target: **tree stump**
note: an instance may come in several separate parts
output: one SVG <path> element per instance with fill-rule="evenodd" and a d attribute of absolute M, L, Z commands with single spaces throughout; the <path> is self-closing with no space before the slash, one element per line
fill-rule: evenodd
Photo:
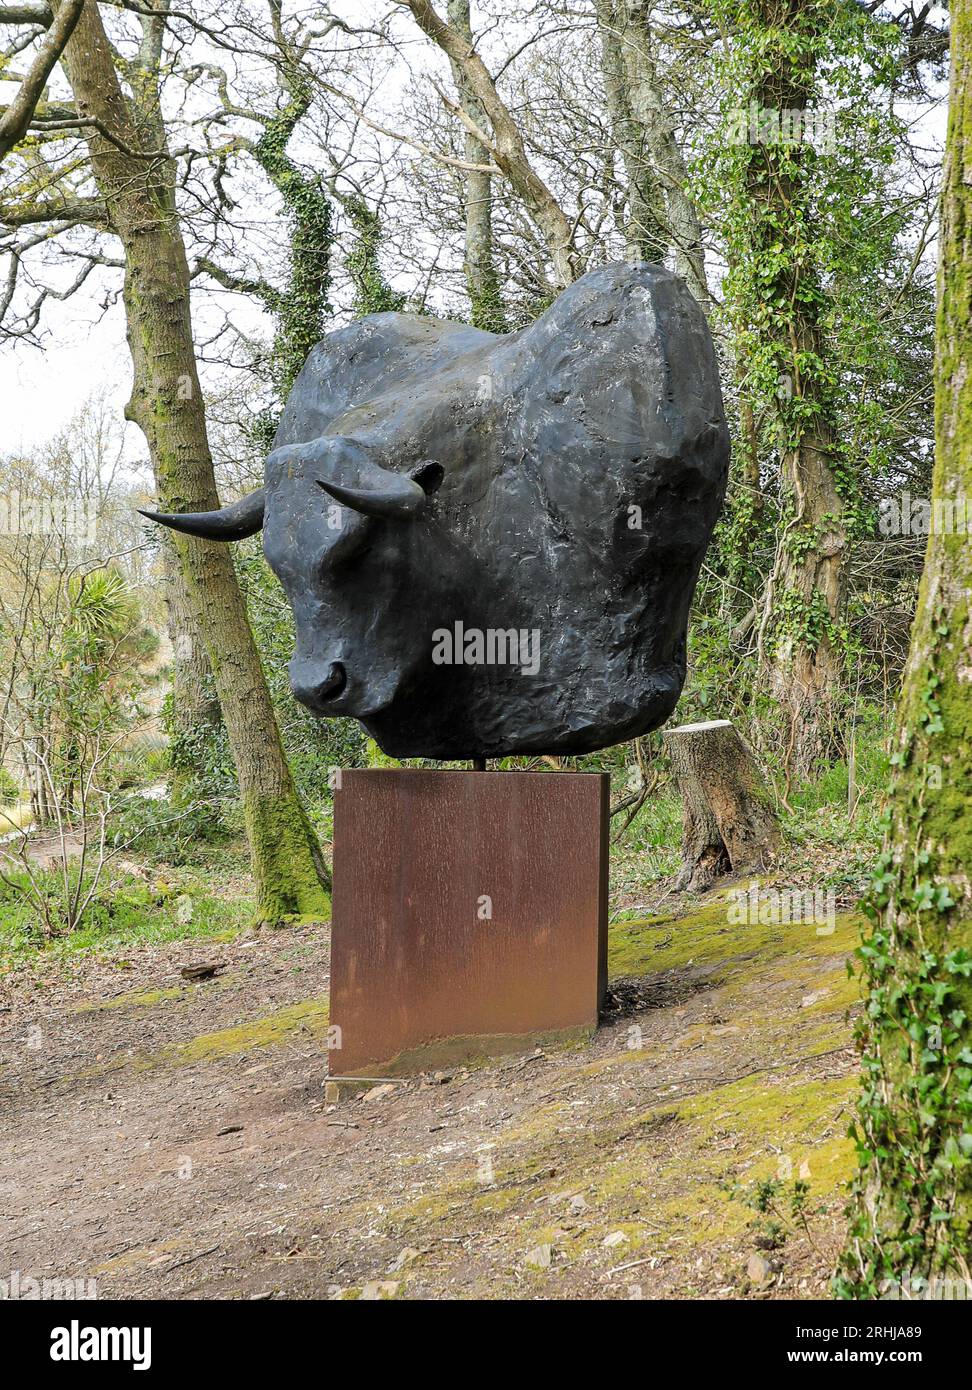
<path fill-rule="evenodd" d="M 676 888 L 703 892 L 720 876 L 747 868 L 767 869 L 779 845 L 779 827 L 767 787 L 750 748 L 728 720 L 719 720 L 675 727 L 662 733 L 676 775 L 683 804 L 683 866 Z"/>

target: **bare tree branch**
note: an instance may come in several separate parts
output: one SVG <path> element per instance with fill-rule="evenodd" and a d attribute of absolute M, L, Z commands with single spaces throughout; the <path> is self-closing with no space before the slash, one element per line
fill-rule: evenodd
<path fill-rule="evenodd" d="M 27 133 L 32 117 L 52 71 L 72 34 L 82 11 L 85 0 L 64 0 L 52 22 L 14 99 L 0 120 L 0 160 L 22 140 Z"/>
<path fill-rule="evenodd" d="M 349 95 L 319 78 L 319 84 L 323 90 L 343 101 L 361 122 L 370 129 L 417 150 L 441 164 L 463 170 L 487 173 L 502 173 L 501 168 L 497 165 L 474 163 L 451 156 L 435 149 L 423 142 L 390 129 L 371 119 L 360 105 Z"/>
<path fill-rule="evenodd" d="M 53 18 L 51 9 L 46 4 L 31 4 L 0 6 L 0 24 L 21 24 L 26 23 L 39 25 L 45 28 L 51 25 Z"/>
<path fill-rule="evenodd" d="M 486 113 L 493 128 L 493 138 L 489 146 L 499 168 L 521 198 L 544 237 L 560 286 L 571 284 L 584 270 L 574 243 L 574 229 L 549 188 L 531 164 L 519 127 L 497 90 L 494 80 L 472 45 L 439 15 L 429 0 L 394 0 L 409 9 L 418 25 L 440 48 L 465 77 L 472 92 Z"/>

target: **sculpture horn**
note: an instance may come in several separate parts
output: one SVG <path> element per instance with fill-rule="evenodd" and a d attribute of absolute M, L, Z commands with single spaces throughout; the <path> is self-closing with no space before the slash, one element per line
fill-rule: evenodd
<path fill-rule="evenodd" d="M 408 519 L 416 517 L 426 503 L 426 493 L 419 483 L 406 476 L 382 469 L 380 481 L 375 487 L 353 488 L 318 479 L 318 485 L 339 503 L 367 516 L 389 519 Z"/>
<path fill-rule="evenodd" d="M 195 513 L 174 513 L 168 514 L 139 509 L 140 514 L 152 521 L 183 533 L 217 541 L 229 542 L 241 540 L 258 532 L 263 527 L 265 494 L 263 487 L 218 510 Z"/>

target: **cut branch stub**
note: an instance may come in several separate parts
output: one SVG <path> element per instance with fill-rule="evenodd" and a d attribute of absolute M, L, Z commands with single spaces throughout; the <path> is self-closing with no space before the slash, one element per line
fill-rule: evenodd
<path fill-rule="evenodd" d="M 677 887 L 698 892 L 709 888 L 719 876 L 749 868 L 764 870 L 770 866 L 779 845 L 779 826 L 765 779 L 761 776 L 751 749 L 729 721 L 721 720 L 675 727 L 662 733 L 683 801 L 683 864 Z"/>

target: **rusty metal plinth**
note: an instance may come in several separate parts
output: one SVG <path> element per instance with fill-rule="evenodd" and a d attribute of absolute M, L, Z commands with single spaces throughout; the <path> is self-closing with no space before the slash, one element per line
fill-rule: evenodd
<path fill-rule="evenodd" d="M 334 1033 L 329 1068 L 332 1075 L 388 1076 L 466 1061 L 583 1035 L 594 1030 L 606 986 L 606 955 L 609 781 L 607 774 L 382 770 L 345 772 L 335 799 L 330 1021 Z"/>

